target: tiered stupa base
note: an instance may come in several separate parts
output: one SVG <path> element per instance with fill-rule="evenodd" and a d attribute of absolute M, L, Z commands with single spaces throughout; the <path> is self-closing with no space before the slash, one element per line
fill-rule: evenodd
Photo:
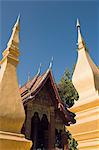
<path fill-rule="evenodd" d="M 79 141 L 79 144 L 78 149 L 81 150 L 99 150 L 99 139 L 95 138 L 97 139 L 93 139 L 87 140 Z"/>
<path fill-rule="evenodd" d="M 77 140 L 78 144 L 78 149 L 81 150 L 99 150 L 99 106 L 98 108 L 99 103 L 99 99 L 98 97 L 93 99 L 91 99 L 91 97 L 87 100 L 79 101 L 79 103 L 76 103 L 78 104 L 74 106 L 71 110 L 74 112 L 76 112 L 76 118 L 77 122 L 76 124 L 69 127 L 69 131 L 72 133 L 73 137 Z"/>
<path fill-rule="evenodd" d="M 8 132 L 4 132 L 0 131 L 0 150 L 30 150 L 31 146 L 32 146 L 32 142 L 28 140 L 26 140 L 23 134 L 17 134 Z"/>

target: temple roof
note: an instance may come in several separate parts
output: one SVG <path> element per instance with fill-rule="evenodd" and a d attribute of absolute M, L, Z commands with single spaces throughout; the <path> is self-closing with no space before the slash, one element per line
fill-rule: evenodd
<path fill-rule="evenodd" d="M 34 78 L 29 81 L 24 85 L 20 88 L 20 91 L 23 101 L 24 104 L 31 100 L 39 93 L 41 89 L 46 83 L 48 78 L 50 79 L 55 95 L 57 103 L 57 111 L 59 111 L 59 114 L 60 112 L 62 118 L 64 118 L 64 123 L 65 121 L 66 125 L 74 124 L 75 122 L 75 118 L 74 120 L 75 115 L 66 108 L 65 109 L 64 105 L 61 100 L 59 94 L 55 83 L 53 78 L 52 71 L 49 67 L 46 72 L 41 75 L 35 75 Z"/>
<path fill-rule="evenodd" d="M 54 82 L 51 69 L 47 68 L 49 69 L 44 73 L 42 75 L 38 75 L 36 74 L 33 78 L 20 88 L 20 92 L 23 99 L 23 103 L 25 100 L 25 98 L 28 98 L 26 97 L 32 93 L 33 96 L 33 94 L 36 95 L 38 93 L 41 88 L 46 82 L 49 77 L 51 80 L 51 82 L 53 86 L 56 97 L 59 103 L 60 101 L 62 104 L 60 97 L 58 93 L 57 88 Z"/>

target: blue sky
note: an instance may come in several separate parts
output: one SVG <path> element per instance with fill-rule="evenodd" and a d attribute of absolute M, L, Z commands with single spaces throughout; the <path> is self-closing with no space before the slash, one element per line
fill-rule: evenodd
<path fill-rule="evenodd" d="M 13 26 L 19 13 L 21 14 L 20 23 L 20 62 L 18 66 L 18 80 L 21 85 L 27 81 L 29 71 L 31 79 L 36 73 L 40 63 L 42 63 L 42 67 L 41 72 L 44 72 L 48 67 L 52 56 L 54 57 L 53 66 L 53 71 L 54 77 L 57 82 L 59 81 L 64 72 L 67 67 L 72 71 L 73 66 L 76 62 L 77 58 L 77 45 L 76 47 L 77 39 L 76 20 L 78 17 L 80 21 L 82 34 L 88 48 L 91 56 L 95 63 L 99 66 L 99 8 L 99 4 L 98 0 L 96 1 L 60 1 L 47 1 L 43 1 L 39 0 L 35 1 L 31 0 L 31 1 L 27 0 L 21 1 L 17 0 L 17 1 L 2 0 L 0 3 L 0 59 L 2 51 L 6 48 L 7 43 L 12 31 Z"/>

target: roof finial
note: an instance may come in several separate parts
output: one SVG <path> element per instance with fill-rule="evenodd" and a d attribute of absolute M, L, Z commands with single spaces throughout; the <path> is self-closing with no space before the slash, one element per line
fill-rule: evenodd
<path fill-rule="evenodd" d="M 30 72 L 28 72 L 28 83 L 30 80 Z"/>
<path fill-rule="evenodd" d="M 49 67 L 49 69 L 51 69 L 53 64 L 53 57 L 52 55 L 51 61 Z"/>
<path fill-rule="evenodd" d="M 37 76 L 40 74 L 41 70 L 41 68 L 42 64 L 40 62 L 40 65 L 38 69 Z"/>

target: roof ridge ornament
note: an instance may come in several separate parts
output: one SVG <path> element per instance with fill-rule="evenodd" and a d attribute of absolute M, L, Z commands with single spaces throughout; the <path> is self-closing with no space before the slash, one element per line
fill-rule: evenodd
<path fill-rule="evenodd" d="M 42 63 L 40 63 L 37 74 L 37 76 L 39 76 L 41 71 Z"/>
<path fill-rule="evenodd" d="M 29 83 L 30 79 L 30 72 L 28 72 L 28 80 L 27 80 Z"/>
<path fill-rule="evenodd" d="M 53 61 L 53 55 L 52 57 L 49 65 L 49 69 L 52 69 Z"/>
<path fill-rule="evenodd" d="M 35 81 L 34 79 L 29 88 L 30 91 L 37 80 L 40 74 L 41 70 L 41 68 L 42 64 L 40 62 L 40 66 L 39 66 L 37 74 L 35 76 Z"/>

